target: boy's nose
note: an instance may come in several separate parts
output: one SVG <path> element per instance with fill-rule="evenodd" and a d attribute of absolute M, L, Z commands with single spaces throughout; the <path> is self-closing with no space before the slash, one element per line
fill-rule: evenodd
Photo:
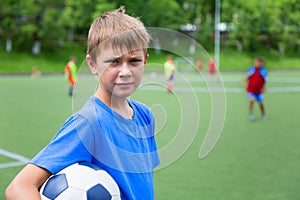
<path fill-rule="evenodd" d="M 131 70 L 129 68 L 128 63 L 123 63 L 120 69 L 119 76 L 122 77 L 130 77 L 132 74 Z"/>

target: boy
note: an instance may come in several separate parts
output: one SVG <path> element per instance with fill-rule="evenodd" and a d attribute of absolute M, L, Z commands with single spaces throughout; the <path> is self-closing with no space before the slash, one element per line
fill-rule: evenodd
<path fill-rule="evenodd" d="M 139 199 L 154 200 L 153 170 L 159 163 L 156 145 L 154 137 L 154 119 L 149 108 L 143 104 L 128 98 L 139 86 L 148 56 L 146 51 L 150 37 L 143 24 L 138 19 L 131 17 L 124 13 L 124 8 L 122 7 L 117 10 L 103 14 L 91 24 L 88 39 L 88 46 L 86 60 L 93 74 L 98 76 L 99 84 L 94 95 L 90 98 L 80 111 L 71 116 L 52 140 L 14 179 L 6 191 L 7 199 L 41 199 L 38 190 L 49 176 L 74 163 L 82 161 L 87 161 L 98 165 L 108 172 L 116 181 L 120 189 L 122 199 L 129 200 Z"/>
<path fill-rule="evenodd" d="M 209 60 L 208 67 L 208 81 L 213 82 L 215 82 L 217 80 L 217 76 L 216 75 L 217 69 L 216 67 L 214 58 L 210 58 Z"/>
<path fill-rule="evenodd" d="M 76 81 L 77 73 L 77 65 L 76 67 L 77 58 L 75 56 L 71 56 L 70 60 L 69 61 L 65 67 L 65 77 L 67 81 L 68 79 L 69 85 L 68 95 L 72 97 L 73 95 L 73 89 L 75 85 Z"/>
<path fill-rule="evenodd" d="M 165 76 L 167 80 L 167 90 L 168 92 L 172 92 L 173 88 L 173 84 L 175 73 L 176 68 L 175 67 L 174 61 L 171 55 L 170 54 L 167 58 L 166 62 L 164 64 L 164 68 Z"/>
<path fill-rule="evenodd" d="M 267 80 L 267 70 L 263 67 L 264 59 L 261 57 L 256 57 L 254 60 L 254 66 L 251 66 L 248 71 L 246 81 L 248 83 L 247 88 L 249 103 L 249 120 L 252 121 L 254 120 L 253 109 L 254 104 L 255 100 L 258 102 L 260 108 L 262 119 L 266 120 L 266 117 L 263 100 L 264 102 L 263 94 L 265 90 L 265 84 Z"/>
<path fill-rule="evenodd" d="M 210 58 L 208 66 L 208 73 L 212 76 L 215 74 L 216 70 L 216 68 L 215 63 L 213 58 Z"/>

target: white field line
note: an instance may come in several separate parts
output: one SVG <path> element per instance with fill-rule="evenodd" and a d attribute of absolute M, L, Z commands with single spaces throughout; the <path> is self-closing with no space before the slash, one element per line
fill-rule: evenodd
<path fill-rule="evenodd" d="M 26 163 L 19 161 L 14 161 L 16 162 L 1 163 L 0 164 L 0 169 L 8 168 L 13 167 L 20 166 L 26 164 Z"/>
<path fill-rule="evenodd" d="M 268 83 L 300 83 L 300 78 L 277 78 L 273 77 L 268 79 Z M 245 79 L 244 77 L 222 77 L 222 81 L 225 83 L 239 83 Z M 205 82 L 205 80 L 201 78 L 193 77 L 191 78 L 188 79 L 188 80 L 193 83 L 201 82 Z M 183 81 L 181 80 L 180 80 L 178 81 Z"/>
<path fill-rule="evenodd" d="M 227 87 L 225 86 L 224 88 L 220 87 L 191 87 L 191 88 L 179 86 L 174 86 L 174 92 L 216 92 L 235 93 L 246 93 L 245 89 L 237 87 Z M 288 92 L 300 92 L 300 85 L 299 87 L 295 86 L 294 87 L 290 86 L 291 87 L 267 87 L 267 92 L 269 93 Z M 148 85 L 149 86 L 143 87 L 141 87 L 140 90 L 160 91 L 166 91 L 166 89 L 167 88 Z"/>
<path fill-rule="evenodd" d="M 208 87 L 203 85 L 204 86 L 193 86 L 189 87 L 181 86 L 182 81 L 186 85 L 188 85 L 191 83 L 205 83 L 205 80 L 200 76 L 192 75 L 194 76 L 186 76 L 187 80 L 180 77 L 175 76 L 174 87 L 174 92 L 215 92 L 238 93 L 245 93 L 245 89 L 241 87 L 238 87 L 243 81 L 244 77 L 240 76 L 223 76 L 221 80 L 214 80 L 218 81 L 212 85 Z M 270 77 L 267 84 L 266 91 L 271 93 L 284 92 L 300 92 L 300 78 L 296 77 Z M 143 80 L 142 85 L 145 83 L 147 84 L 139 88 L 141 90 L 164 91 L 166 91 L 165 84 L 166 86 L 166 81 L 162 73 L 158 73 L 153 76 L 151 74 L 147 74 Z M 275 83 L 283 83 L 294 84 L 296 85 L 276 86 L 268 86 L 269 84 L 273 84 Z M 236 87 L 232 86 L 226 86 L 222 87 L 223 84 L 220 82 L 227 83 L 236 83 Z M 207 78 L 209 77 L 204 76 Z M 206 80 L 209 81 L 209 79 Z"/>
<path fill-rule="evenodd" d="M 17 166 L 23 165 L 29 162 L 31 159 L 28 158 L 22 155 L 11 152 L 5 150 L 0 148 L 0 154 L 7 157 L 17 160 L 19 161 L 4 163 L 0 163 L 0 169 L 5 168 Z"/>
<path fill-rule="evenodd" d="M 300 83 L 300 77 L 269 77 L 268 79 L 268 83 Z M 205 79 L 209 80 L 209 76 L 205 75 L 204 76 L 198 75 L 192 75 L 187 74 L 187 76 L 184 76 L 184 74 L 181 76 L 184 77 L 191 83 L 198 83 L 205 82 Z M 222 82 L 227 83 L 235 83 L 233 82 L 239 83 L 245 79 L 246 75 L 242 76 L 238 76 L 223 75 L 221 78 Z M 153 76 L 150 75 L 152 74 L 144 74 L 144 79 L 150 81 L 154 81 L 161 82 L 165 80 L 164 75 L 159 73 L 158 73 Z M 183 78 L 177 78 L 180 76 L 175 76 L 175 82 L 183 82 L 187 81 L 182 79 Z M 216 76 L 215 78 L 218 79 L 220 79 Z"/>

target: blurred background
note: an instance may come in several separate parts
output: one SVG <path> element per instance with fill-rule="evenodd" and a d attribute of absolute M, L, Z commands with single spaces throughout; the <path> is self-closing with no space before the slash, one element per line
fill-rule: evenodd
<path fill-rule="evenodd" d="M 2 0 L 0 7 L 0 72 L 30 72 L 33 65 L 37 65 L 42 72 L 61 72 L 70 55 L 75 55 L 81 60 L 85 55 L 87 32 L 92 21 L 105 11 L 114 9 L 124 5 L 127 13 L 139 18 L 149 27 L 161 27 L 179 31 L 193 38 L 199 43 L 213 56 L 214 48 L 215 30 L 220 31 L 220 70 L 226 70 L 245 69 L 245 65 L 248 66 L 254 55 L 263 55 L 273 68 L 299 68 L 300 34 L 300 0 L 254 0 L 250 1 L 236 0 L 221 1 L 220 6 L 220 20 L 217 25 L 215 18 L 216 14 L 215 1 L 209 0 L 117 0 L 113 1 L 103 0 L 30 0 L 26 1 Z M 166 58 L 156 53 L 152 57 L 159 62 Z M 148 69 L 152 71 L 161 69 Z"/>

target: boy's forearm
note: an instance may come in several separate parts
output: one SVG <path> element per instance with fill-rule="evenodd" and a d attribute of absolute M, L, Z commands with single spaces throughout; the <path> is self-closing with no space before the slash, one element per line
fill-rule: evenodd
<path fill-rule="evenodd" d="M 37 166 L 30 164 L 26 165 L 21 171 L 14 179 L 7 188 L 5 192 L 5 193 L 7 200 L 39 200 L 41 199 L 39 191 L 39 187 L 48 179 L 51 174 L 46 170 Z"/>
<path fill-rule="evenodd" d="M 265 86 L 263 86 L 261 90 L 262 93 L 266 92 L 265 91 Z"/>
<path fill-rule="evenodd" d="M 26 184 L 22 184 L 12 183 L 6 190 L 6 194 L 5 192 L 6 198 L 8 200 L 29 200 L 27 199 L 34 200 L 41 200 L 41 198 L 40 194 L 38 190 L 35 186 Z"/>

